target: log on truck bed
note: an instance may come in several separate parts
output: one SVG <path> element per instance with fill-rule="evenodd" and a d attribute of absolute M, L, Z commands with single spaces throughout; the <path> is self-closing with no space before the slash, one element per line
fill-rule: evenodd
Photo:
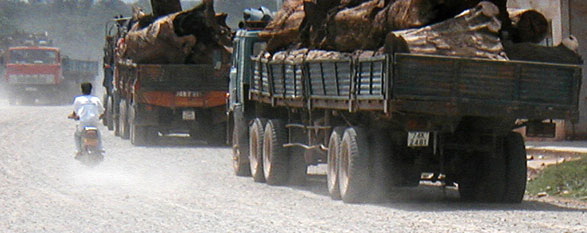
<path fill-rule="evenodd" d="M 453 116 L 465 115 L 472 116 L 511 117 L 537 119 L 574 119 L 578 117 L 577 109 L 581 74 L 580 66 L 548 63 L 508 61 L 500 61 L 442 56 L 403 54 L 396 54 L 396 57 L 382 56 L 371 58 L 339 59 L 299 62 L 271 62 L 265 59 L 255 59 L 254 74 L 250 90 L 252 99 L 273 105 L 357 111 L 380 111 L 390 114 L 394 112 L 406 112 Z"/>

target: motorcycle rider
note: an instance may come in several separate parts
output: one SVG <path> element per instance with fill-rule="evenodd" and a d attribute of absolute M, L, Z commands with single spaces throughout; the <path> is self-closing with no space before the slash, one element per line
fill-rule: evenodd
<path fill-rule="evenodd" d="M 104 113 L 104 109 L 102 104 L 99 98 L 91 95 L 92 89 L 92 84 L 87 82 L 81 84 L 82 95 L 76 97 L 73 104 L 74 111 L 67 117 L 79 121 L 76 131 L 74 135 L 76 146 L 76 159 L 80 156 L 82 151 L 81 144 L 81 134 L 85 126 L 98 127 L 100 119 L 102 118 Z M 101 135 L 98 129 L 98 135 L 99 143 L 98 147 L 100 151 L 104 152 L 102 145 Z"/>

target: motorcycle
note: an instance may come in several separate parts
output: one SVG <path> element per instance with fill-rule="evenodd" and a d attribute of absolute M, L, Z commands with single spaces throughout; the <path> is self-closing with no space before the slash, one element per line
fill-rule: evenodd
<path fill-rule="evenodd" d="M 87 166 L 95 166 L 102 162 L 104 158 L 103 152 L 100 147 L 101 142 L 100 141 L 99 132 L 97 127 L 89 126 L 84 126 L 81 132 L 81 154 L 76 155 L 75 159 L 79 161 L 83 164 Z M 79 120 L 79 118 L 73 114 L 68 116 L 69 119 Z"/>
<path fill-rule="evenodd" d="M 100 144 L 100 139 L 98 136 L 98 128 L 90 126 L 85 126 L 82 130 L 81 135 L 81 139 L 82 153 L 75 158 L 83 164 L 89 166 L 94 166 L 102 162 L 104 158 L 103 152 L 101 150 L 99 146 Z"/>

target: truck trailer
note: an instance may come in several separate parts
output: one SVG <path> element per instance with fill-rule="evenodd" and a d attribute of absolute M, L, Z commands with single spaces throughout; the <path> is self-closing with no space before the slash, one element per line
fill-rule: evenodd
<path fill-rule="evenodd" d="M 389 194 L 395 187 L 418 186 L 422 180 L 439 181 L 444 185 L 458 187 L 461 199 L 480 202 L 519 203 L 523 199 L 527 177 L 526 153 L 523 137 L 512 130 L 526 126 L 528 135 L 553 136 L 554 128 L 551 119 L 562 119 L 576 122 L 578 118 L 578 103 L 581 84 L 581 67 L 577 65 L 516 61 L 502 61 L 461 57 L 396 53 L 365 58 L 351 57 L 305 61 L 287 59 L 273 62 L 260 55 L 265 44 L 257 36 L 260 30 L 243 28 L 237 31 L 234 41 L 234 52 L 229 89 L 229 125 L 232 132 L 233 166 L 236 175 L 253 177 L 254 181 L 277 185 L 304 182 L 308 165 L 327 164 L 327 185 L 330 196 L 348 203 L 371 201 Z"/>

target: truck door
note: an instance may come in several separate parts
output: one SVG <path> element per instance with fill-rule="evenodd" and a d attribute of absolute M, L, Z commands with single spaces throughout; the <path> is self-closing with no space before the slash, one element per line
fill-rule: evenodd
<path fill-rule="evenodd" d="M 237 37 L 233 42 L 232 65 L 230 71 L 229 94 L 229 110 L 233 112 L 235 105 L 237 105 L 241 102 L 239 99 L 240 93 L 239 89 L 240 85 L 239 68 L 240 68 L 239 59 L 239 54 L 241 53 L 240 48 L 241 46 L 239 45 L 241 40 Z"/>

